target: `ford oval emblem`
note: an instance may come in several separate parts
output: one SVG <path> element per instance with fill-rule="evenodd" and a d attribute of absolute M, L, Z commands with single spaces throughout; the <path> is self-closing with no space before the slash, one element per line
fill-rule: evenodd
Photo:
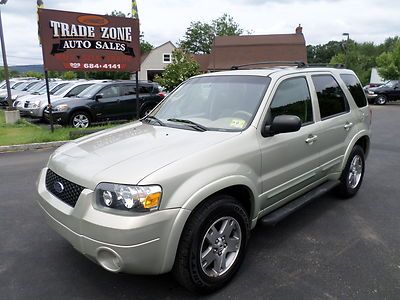
<path fill-rule="evenodd" d="M 55 191 L 59 194 L 60 194 L 64 191 L 64 187 L 62 183 L 58 181 L 56 181 L 55 183 L 54 181 L 53 187 Z"/>

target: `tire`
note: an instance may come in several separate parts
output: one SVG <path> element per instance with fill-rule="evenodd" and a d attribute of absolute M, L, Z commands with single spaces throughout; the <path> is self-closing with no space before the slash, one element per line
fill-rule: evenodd
<path fill-rule="evenodd" d="M 69 123 L 72 127 L 77 128 L 88 128 L 91 124 L 91 120 L 90 115 L 86 112 L 80 111 L 76 111 L 78 112 L 75 112 L 71 115 Z"/>
<path fill-rule="evenodd" d="M 375 104 L 380 105 L 385 105 L 387 102 L 387 100 L 386 96 L 382 95 L 379 95 L 375 100 Z"/>
<path fill-rule="evenodd" d="M 336 189 L 336 194 L 343 199 L 347 199 L 353 197 L 358 191 L 362 183 L 365 171 L 365 157 L 363 149 L 359 145 L 355 145 L 351 152 L 348 160 L 340 178 L 340 185 Z"/>
<path fill-rule="evenodd" d="M 193 213 L 186 224 L 181 236 L 173 269 L 173 273 L 177 281 L 183 286 L 192 291 L 205 294 L 210 293 L 222 287 L 233 278 L 244 258 L 247 244 L 250 233 L 250 226 L 249 217 L 239 202 L 233 197 L 226 195 L 217 195 L 212 197 L 198 208 Z M 227 230 L 221 234 L 223 224 Z M 223 263 L 225 261 L 225 268 L 219 268 Z M 203 260 L 201 253 L 204 255 Z"/>
<path fill-rule="evenodd" d="M 153 109 L 156 106 L 150 105 L 146 105 L 148 106 L 145 106 L 140 110 L 139 117 L 142 118 L 149 114 Z"/>

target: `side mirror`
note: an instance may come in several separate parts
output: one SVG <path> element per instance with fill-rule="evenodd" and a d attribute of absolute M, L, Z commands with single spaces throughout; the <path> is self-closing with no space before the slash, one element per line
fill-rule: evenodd
<path fill-rule="evenodd" d="M 103 98 L 103 94 L 101 93 L 96 95 L 95 96 L 95 100 L 98 101 L 98 100 Z"/>
<path fill-rule="evenodd" d="M 294 132 L 298 131 L 301 127 L 301 121 L 299 117 L 298 116 L 290 115 L 279 115 L 281 116 L 276 116 L 273 120 L 271 125 L 266 125 L 263 131 L 263 135 L 264 137 L 271 136 L 278 134 L 285 133 Z"/>

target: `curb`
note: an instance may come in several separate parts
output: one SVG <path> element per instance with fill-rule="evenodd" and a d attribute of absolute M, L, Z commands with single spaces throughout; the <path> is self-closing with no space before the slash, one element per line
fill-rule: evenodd
<path fill-rule="evenodd" d="M 55 142 L 37 143 L 26 144 L 16 145 L 4 146 L 0 146 L 0 153 L 7 152 L 11 152 L 26 151 L 33 150 L 46 149 L 57 148 L 66 143 L 71 142 L 69 141 L 59 141 Z"/>

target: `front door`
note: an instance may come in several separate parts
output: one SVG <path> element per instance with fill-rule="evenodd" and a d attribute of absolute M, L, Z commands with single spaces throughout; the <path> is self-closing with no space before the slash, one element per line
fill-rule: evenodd
<path fill-rule="evenodd" d="M 106 119 L 110 118 L 110 119 L 118 117 L 123 111 L 120 101 L 121 101 L 121 93 L 119 85 L 111 85 L 105 87 L 97 93 L 98 100 L 98 104 L 96 110 L 97 117 L 101 119 Z"/>
<path fill-rule="evenodd" d="M 302 125 L 301 129 L 296 132 L 279 134 L 269 137 L 263 137 L 260 133 L 259 138 L 262 160 L 261 173 L 262 171 L 262 184 L 261 209 L 264 209 L 279 201 L 284 200 L 287 196 L 317 180 L 319 175 L 317 169 L 321 163 L 320 148 L 318 144 L 318 137 L 316 133 L 318 128 L 315 122 L 315 114 L 306 76 L 285 77 L 279 80 L 276 85 L 273 98 L 265 118 L 265 125 L 271 124 L 273 118 L 279 115 L 296 115 L 301 119 Z"/>

